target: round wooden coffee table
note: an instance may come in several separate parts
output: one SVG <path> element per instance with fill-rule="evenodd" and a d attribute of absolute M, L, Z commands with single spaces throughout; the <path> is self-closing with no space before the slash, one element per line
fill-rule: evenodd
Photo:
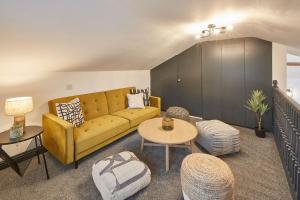
<path fill-rule="evenodd" d="M 169 169 L 169 147 L 177 147 L 190 148 L 192 153 L 192 140 L 197 136 L 198 132 L 195 126 L 190 123 L 183 120 L 178 119 L 174 119 L 174 129 L 169 131 L 163 130 L 162 127 L 162 118 L 154 118 L 145 121 L 140 124 L 138 128 L 138 133 L 142 136 L 141 147 L 141 151 L 143 151 L 144 146 L 165 146 L 166 152 L 166 171 L 170 170 Z M 146 143 L 144 140 L 150 141 Z"/>

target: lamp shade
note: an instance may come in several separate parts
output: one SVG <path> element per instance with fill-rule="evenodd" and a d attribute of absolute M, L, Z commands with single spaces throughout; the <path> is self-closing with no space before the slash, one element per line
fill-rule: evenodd
<path fill-rule="evenodd" d="M 5 111 L 7 115 L 17 116 L 19 115 L 23 115 L 27 113 L 32 111 L 33 109 L 33 102 L 32 97 L 16 97 L 18 98 L 14 98 L 6 99 L 5 106 Z"/>

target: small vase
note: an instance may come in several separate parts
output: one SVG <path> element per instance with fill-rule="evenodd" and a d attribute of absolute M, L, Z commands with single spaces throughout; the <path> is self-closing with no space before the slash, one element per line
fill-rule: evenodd
<path fill-rule="evenodd" d="M 10 130 L 10 137 L 11 139 L 15 139 L 19 138 L 23 136 L 23 128 L 21 125 L 20 127 L 18 126 L 16 127 L 11 127 Z"/>
<path fill-rule="evenodd" d="M 166 117 L 162 119 L 162 126 L 163 130 L 170 131 L 168 130 L 173 130 L 174 126 L 174 120 L 171 118 Z"/>

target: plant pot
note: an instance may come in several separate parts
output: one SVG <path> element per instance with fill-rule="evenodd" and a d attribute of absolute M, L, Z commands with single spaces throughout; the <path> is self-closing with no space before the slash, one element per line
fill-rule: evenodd
<path fill-rule="evenodd" d="M 264 138 L 265 138 L 265 135 L 266 131 L 263 127 L 262 130 L 258 130 L 258 127 L 255 127 L 255 132 L 257 137 Z"/>

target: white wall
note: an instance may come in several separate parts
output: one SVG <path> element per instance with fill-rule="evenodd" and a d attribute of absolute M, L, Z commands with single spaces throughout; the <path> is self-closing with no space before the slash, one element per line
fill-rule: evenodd
<path fill-rule="evenodd" d="M 26 123 L 30 125 L 34 124 L 41 125 L 42 114 L 48 112 L 48 108 L 47 101 L 54 98 L 99 91 L 130 86 L 135 86 L 138 88 L 143 88 L 150 87 L 150 70 L 122 71 L 109 71 L 87 72 L 53 72 L 49 73 L 41 72 L 17 72 L 17 69 L 15 73 L 5 74 L 3 72 L 0 76 L 0 131 L 7 129 L 12 125 L 13 117 L 6 116 L 4 110 L 5 99 L 7 98 L 21 96 L 32 96 L 34 101 L 34 108 L 33 112 L 26 115 Z M 12 146 L 5 149 L 13 154 L 14 154 L 17 149 L 22 150 L 26 149 L 27 145 L 19 145 L 18 147 L 10 145 Z M 71 85 L 72 89 L 68 89 Z"/>
<path fill-rule="evenodd" d="M 287 87 L 293 90 L 293 94 L 292 98 L 300 104 L 300 68 L 292 67 L 288 67 L 288 78 Z"/>
<path fill-rule="evenodd" d="M 292 98 L 300 104 L 300 67 L 298 66 L 288 66 L 287 69 L 287 88 L 291 89 L 293 91 L 293 95 Z M 287 61 L 290 62 L 296 62 L 300 63 L 300 56 L 291 54 L 288 54 L 287 57 Z"/>
<path fill-rule="evenodd" d="M 284 45 L 276 43 L 272 43 L 272 78 L 273 80 L 277 80 L 279 85 L 279 88 L 285 91 L 287 87 L 287 67 L 286 65 L 287 61 L 286 59 L 288 47 Z"/>
<path fill-rule="evenodd" d="M 99 91 L 130 86 L 135 86 L 141 88 L 150 87 L 150 70 L 141 70 L 139 71 L 112 71 L 90 72 L 58 72 L 48 73 L 40 76 L 19 84 L 0 85 L 0 129 L 4 129 L 10 126 L 12 121 L 12 117 L 6 116 L 4 112 L 4 107 L 5 99 L 10 97 L 25 96 L 32 96 L 34 101 L 34 111 L 26 115 L 27 124 L 41 124 L 41 115 L 48 111 L 47 101 L 54 98 Z M 72 89 L 67 90 L 67 87 L 72 85 Z M 20 79 L 25 75 L 20 75 Z M 13 76 L 9 77 L 13 79 Z"/>

